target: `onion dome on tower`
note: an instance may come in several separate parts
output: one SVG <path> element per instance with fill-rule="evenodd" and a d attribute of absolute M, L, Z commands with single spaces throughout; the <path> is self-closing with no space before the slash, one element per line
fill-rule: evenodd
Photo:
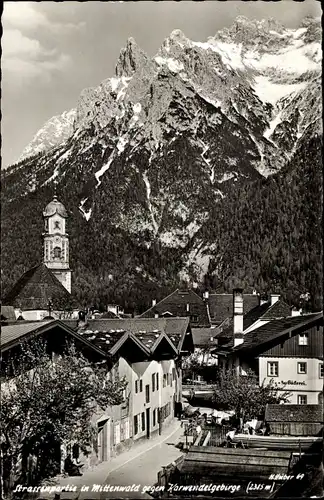
<path fill-rule="evenodd" d="M 53 199 L 46 207 L 43 213 L 44 218 L 45 217 L 50 217 L 56 214 L 56 213 L 60 215 L 61 217 L 66 218 L 68 217 L 67 211 L 63 204 L 59 201 L 58 200 L 56 195 L 54 195 Z"/>

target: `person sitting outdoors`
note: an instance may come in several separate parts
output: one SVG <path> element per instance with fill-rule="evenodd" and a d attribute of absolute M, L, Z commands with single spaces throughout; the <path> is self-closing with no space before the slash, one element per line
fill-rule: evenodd
<path fill-rule="evenodd" d="M 82 466 L 82 464 L 78 465 L 72 462 L 71 455 L 68 455 L 65 460 L 64 465 L 64 471 L 70 476 L 82 476 L 82 472 L 81 474 L 80 469 Z"/>

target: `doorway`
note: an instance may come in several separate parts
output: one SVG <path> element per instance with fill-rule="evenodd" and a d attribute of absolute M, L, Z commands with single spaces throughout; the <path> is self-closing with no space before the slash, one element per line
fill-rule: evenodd
<path fill-rule="evenodd" d="M 150 408 L 147 408 L 146 411 L 146 436 L 148 440 L 150 437 Z"/>
<path fill-rule="evenodd" d="M 99 462 L 103 462 L 107 460 L 109 455 L 109 433 L 110 435 L 109 428 L 109 423 L 110 423 L 108 419 L 104 419 L 106 420 L 102 420 L 97 423 L 97 438 L 98 456 Z"/>

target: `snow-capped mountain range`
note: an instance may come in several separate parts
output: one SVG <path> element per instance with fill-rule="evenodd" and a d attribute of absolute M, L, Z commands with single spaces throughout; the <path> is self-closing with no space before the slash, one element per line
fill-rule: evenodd
<path fill-rule="evenodd" d="M 270 103 L 273 107 L 263 136 L 269 140 L 276 127 L 290 114 L 282 113 L 282 106 L 287 102 L 286 97 L 290 96 L 290 102 L 297 94 L 297 100 L 309 103 L 307 90 L 316 95 L 315 115 L 319 110 L 319 100 L 321 61 L 322 55 L 320 41 L 321 37 L 320 20 L 306 19 L 298 29 L 286 29 L 274 20 L 252 21 L 240 16 L 231 28 L 222 30 L 205 42 L 195 42 L 190 40 L 179 30 L 175 30 L 164 42 L 157 55 L 151 59 L 138 47 L 132 38 L 127 41 L 126 47 L 122 49 L 116 67 L 116 76 L 101 83 L 99 87 L 84 90 L 79 99 L 77 109 L 72 109 L 50 119 L 37 133 L 32 141 L 24 150 L 19 160 L 50 149 L 63 143 L 77 130 L 92 122 L 93 118 L 98 122 L 99 127 L 103 127 L 112 120 L 119 120 L 124 117 L 127 104 L 134 103 L 134 116 L 129 126 L 133 128 L 141 113 L 141 102 L 133 102 L 146 95 L 148 82 L 166 72 L 190 86 L 208 102 L 217 107 L 223 106 L 223 112 L 235 115 L 235 91 L 242 80 L 249 84 L 257 99 L 265 104 Z M 299 137 L 308 124 L 304 112 L 297 125 Z M 262 163 L 262 157 L 257 168 L 264 174 L 272 173 Z M 311 82 L 315 88 L 307 88 Z M 245 109 L 247 119 L 251 118 Z M 264 149 L 262 142 L 259 148 Z"/>
<path fill-rule="evenodd" d="M 43 192 L 55 182 L 58 189 L 81 214 L 85 223 L 103 233 L 108 224 L 149 248 L 156 243 L 166 248 L 187 250 L 187 268 L 193 265 L 206 272 L 209 261 L 201 245 L 197 246 L 195 237 L 210 215 L 210 208 L 227 195 L 230 188 L 279 172 L 287 163 L 305 137 L 321 133 L 321 20 L 306 18 L 298 29 L 287 29 L 273 20 L 254 21 L 239 16 L 230 29 L 224 29 L 204 42 L 190 40 L 179 30 L 173 31 L 152 59 L 143 52 L 131 37 L 117 60 L 115 75 L 81 93 L 75 108 L 49 120 L 25 149 L 18 163 L 3 173 L 3 190 L 8 201 L 12 202 L 34 191 Z"/>

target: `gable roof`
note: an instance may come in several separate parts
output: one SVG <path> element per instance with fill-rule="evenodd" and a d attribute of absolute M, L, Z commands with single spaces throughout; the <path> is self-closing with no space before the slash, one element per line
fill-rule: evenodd
<path fill-rule="evenodd" d="M 210 315 L 212 322 L 220 323 L 229 317 L 232 318 L 233 316 L 233 294 L 227 294 L 210 294 L 208 302 Z M 250 310 L 258 306 L 260 299 L 257 294 L 243 294 L 243 314 L 247 314 Z"/>
<path fill-rule="evenodd" d="M 159 344 L 160 340 L 165 336 L 174 353 L 181 352 L 185 337 L 189 330 L 189 318 L 126 318 L 122 319 L 93 319 L 88 320 L 84 327 L 78 329 L 77 322 L 72 320 L 62 320 L 72 328 L 77 329 L 79 334 L 98 345 L 103 349 L 109 352 L 113 349 L 115 353 L 114 345 L 123 338 L 125 334 L 139 345 L 143 346 L 143 352 L 152 353 Z"/>
<path fill-rule="evenodd" d="M 243 316 L 243 332 L 247 329 L 254 323 L 259 319 L 261 319 L 266 311 L 271 307 L 269 303 L 265 303 L 257 306 L 249 311 Z M 228 318 L 223 322 L 224 326 L 222 329 L 220 324 L 219 329 L 221 328 L 221 330 L 217 335 L 219 343 L 223 343 L 233 339 L 233 325 L 234 323 L 233 318 Z"/>
<path fill-rule="evenodd" d="M 270 302 L 265 303 L 254 308 L 250 310 L 244 315 L 243 320 L 243 331 L 247 330 L 251 326 L 258 320 L 267 321 L 271 321 L 277 319 L 287 318 L 291 314 L 291 310 L 290 306 L 283 301 L 279 299 L 276 303 L 271 306 Z M 226 343 L 229 341 L 233 341 L 233 318 L 231 318 L 228 326 L 221 331 L 217 336 L 220 344 Z"/>
<path fill-rule="evenodd" d="M 19 279 L 11 290 L 4 299 L 4 303 L 25 310 L 47 310 L 50 299 L 55 310 L 55 303 L 60 304 L 65 303 L 71 304 L 71 295 L 46 265 L 43 263 L 26 271 Z"/>
<path fill-rule="evenodd" d="M 268 404 L 266 407 L 265 416 L 265 420 L 270 423 L 271 422 L 291 422 L 314 423 L 323 423 L 323 406 L 318 404 L 302 405 L 288 404 L 290 405 L 274 404 Z"/>
<path fill-rule="evenodd" d="M 281 299 L 280 299 L 267 309 L 264 314 L 260 317 L 260 319 L 265 320 L 270 320 L 284 318 L 290 315 L 291 315 L 291 307 Z"/>
<path fill-rule="evenodd" d="M 43 321 L 41 322 L 20 322 L 15 324 L 3 326 L 1 329 L 1 333 L 0 344 L 2 350 L 6 349 L 10 345 L 19 339 L 19 340 L 23 338 L 27 335 L 32 332 L 36 333 L 38 329 L 43 329 L 41 328 L 52 322 L 48 321 Z"/>
<path fill-rule="evenodd" d="M 0 341 L 1 351 L 4 352 L 19 344 L 25 340 L 42 334 L 49 331 L 54 328 L 58 327 L 65 332 L 98 353 L 102 356 L 105 356 L 104 351 L 100 349 L 86 339 L 82 338 L 76 331 L 70 328 L 60 320 L 48 320 L 50 321 L 27 322 L 21 322 L 14 324 L 1 327 L 1 337 Z"/>
<path fill-rule="evenodd" d="M 207 308 L 205 301 L 191 289 L 185 290 L 178 289 L 173 292 L 143 313 L 139 318 L 154 318 L 157 313 L 160 316 L 166 313 L 172 314 L 175 317 L 186 317 L 197 316 L 197 321 L 194 322 L 197 327 L 209 327 L 210 325 Z M 187 304 L 189 304 L 189 312 L 187 309 Z"/>
<path fill-rule="evenodd" d="M 289 317 L 271 321 L 264 325 L 256 329 L 246 333 L 244 336 L 244 342 L 235 348 L 234 351 L 247 351 L 255 349 L 259 349 L 274 341 L 279 340 L 286 334 L 295 332 L 299 330 L 305 330 L 311 327 L 312 324 L 323 324 L 323 312 L 315 313 L 299 316 Z M 230 345 L 223 347 L 231 347 Z M 231 344 L 233 345 L 233 340 Z"/>

